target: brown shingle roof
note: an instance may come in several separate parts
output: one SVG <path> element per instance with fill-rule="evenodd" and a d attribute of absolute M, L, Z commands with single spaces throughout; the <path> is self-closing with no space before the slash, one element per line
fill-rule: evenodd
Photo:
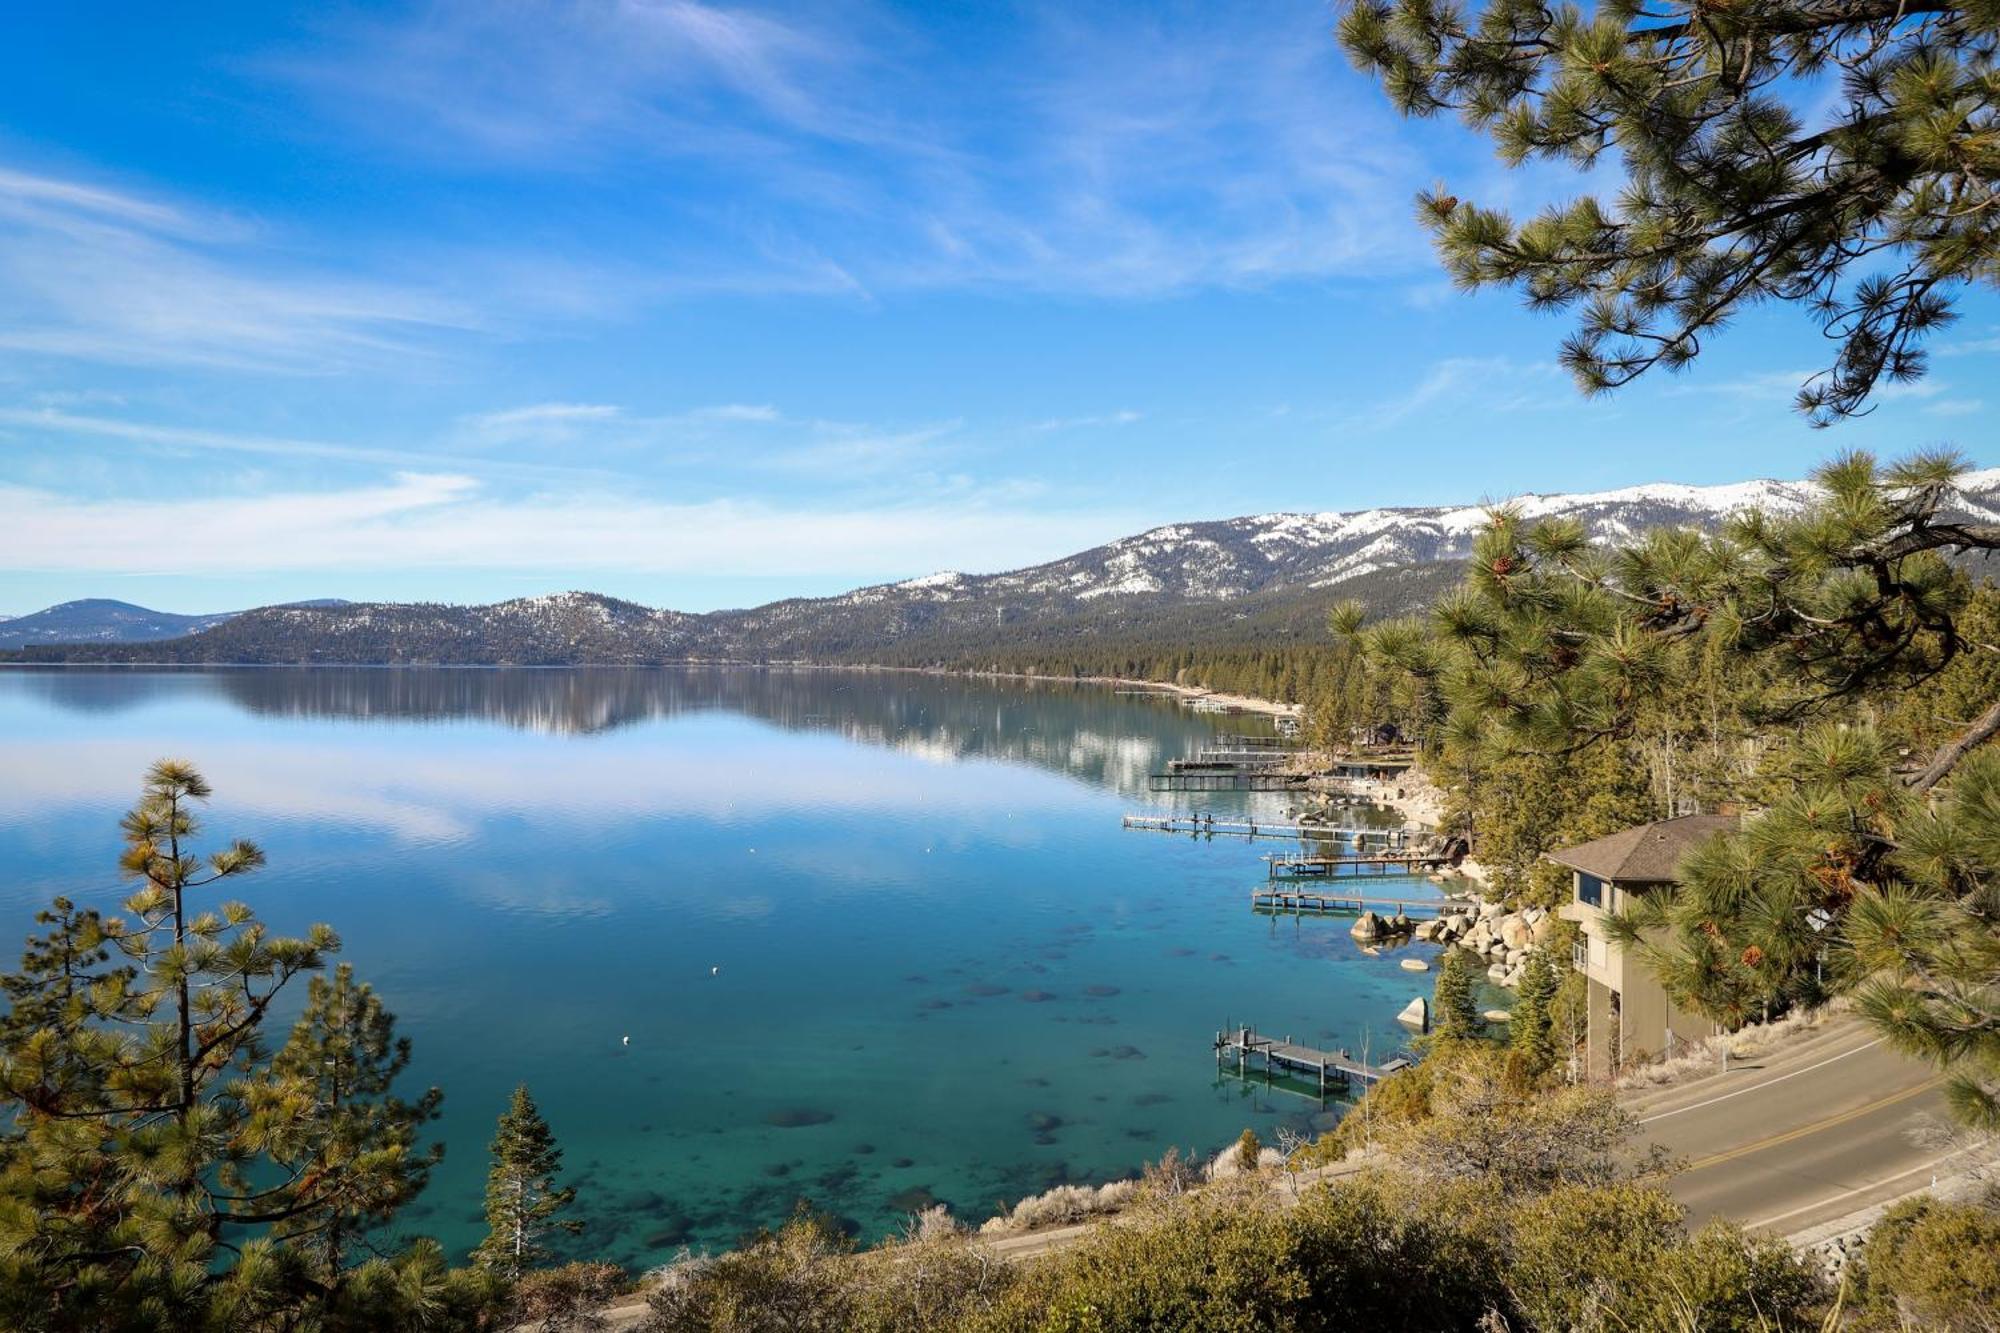
<path fill-rule="evenodd" d="M 1673 880 L 1681 860 L 1688 850 L 1718 833 L 1736 830 L 1739 820 L 1735 815 L 1689 815 L 1633 827 L 1572 847 L 1547 853 L 1549 860 L 1608 881 L 1635 883 L 1664 883 Z"/>

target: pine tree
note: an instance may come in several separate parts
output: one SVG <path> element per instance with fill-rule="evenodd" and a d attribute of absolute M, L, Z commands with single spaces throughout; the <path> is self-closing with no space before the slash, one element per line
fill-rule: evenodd
<path fill-rule="evenodd" d="M 1545 1072 L 1554 1064 L 1556 1052 L 1552 1007 L 1561 979 L 1548 948 L 1537 947 L 1529 955 L 1524 966 L 1509 1024 L 1509 1043 L 1525 1060 L 1531 1072 L 1538 1074 Z"/>
<path fill-rule="evenodd" d="M 329 928 L 315 925 L 303 939 L 273 938 L 241 902 L 205 907 L 202 891 L 256 869 L 264 858 L 253 845 L 239 841 L 203 860 L 194 851 L 209 785 L 191 765 L 163 760 L 148 772 L 141 800 L 124 819 L 123 869 L 140 883 L 120 917 L 105 917 L 59 898 L 38 920 L 49 932 L 30 939 L 19 971 L 0 979 L 11 1008 L 0 1032 L 0 1326 L 45 1329 L 240 1326 L 288 1326 L 348 1301 L 343 1273 L 306 1249 L 363 1218 L 381 1220 L 422 1185 L 423 1171 L 409 1150 L 411 1132 L 436 1101 L 409 1108 L 377 1099 L 397 1063 L 340 1054 L 327 1004 L 366 993 L 345 977 L 323 990 L 281 1057 L 270 1058 L 262 1036 L 266 1017 L 288 983 L 319 968 L 338 942 Z M 365 1047 L 392 1050 L 388 1015 L 369 1005 Z M 333 1108 L 319 1090 L 329 1069 L 347 1070 L 348 1090 Z"/>
<path fill-rule="evenodd" d="M 542 1241 L 552 1232 L 572 1234 L 582 1231 L 583 1223 L 555 1216 L 574 1202 L 575 1188 L 555 1185 L 563 1154 L 524 1083 L 514 1091 L 507 1111 L 501 1115 L 490 1151 L 493 1159 L 486 1192 L 487 1239 L 475 1251 L 475 1260 L 512 1281 L 550 1256 Z"/>
<path fill-rule="evenodd" d="M 1448 1040 L 1472 1039 L 1480 1034 L 1480 1021 L 1475 992 L 1476 982 L 1474 957 L 1468 950 L 1453 947 L 1446 951 L 1434 995 L 1433 1031 L 1436 1036 Z"/>
<path fill-rule="evenodd" d="M 1779 302 L 1807 309 L 1839 347 L 1833 364 L 1802 386 L 1797 403 L 1818 425 L 1863 410 L 1879 383 L 1911 381 L 1925 371 L 1924 338 L 1952 321 L 1951 292 L 1995 283 L 2000 230 L 2000 154 L 1991 138 L 2000 91 L 1994 59 L 1999 15 L 1988 0 L 1781 0 L 1720 6 L 1700 0 L 1604 0 L 1589 11 L 1530 0 L 1493 0 L 1471 9 L 1423 0 L 1347 0 L 1338 30 L 1355 64 L 1378 76 L 1399 110 L 1420 117 L 1450 110 L 1487 135 L 1510 167 L 1539 156 L 1590 170 L 1608 153 L 1623 167 L 1616 198 L 1578 197 L 1523 223 L 1438 189 L 1421 196 L 1418 208 L 1453 276 L 1462 286 L 1512 285 L 1536 308 L 1582 311 L 1561 357 L 1587 393 L 1618 387 L 1657 365 L 1679 370 L 1699 355 L 1703 340 L 1758 303 Z M 1794 109 L 1825 98 L 1833 103 L 1823 128 Z"/>
<path fill-rule="evenodd" d="M 436 1119 L 443 1094 L 433 1086 L 411 1103 L 391 1095 L 391 1088 L 410 1062 L 410 1043 L 394 1034 L 394 1019 L 369 984 L 355 981 L 350 964 L 339 963 L 331 977 L 312 977 L 305 1010 L 272 1066 L 292 1102 L 285 1109 L 296 1113 L 302 1095 L 307 1113 L 296 1117 L 298 1132 L 283 1136 L 287 1158 L 305 1148 L 338 1182 L 323 1193 L 313 1208 L 279 1222 L 274 1234 L 317 1251 L 327 1281 L 338 1279 L 357 1233 L 387 1220 L 422 1189 L 442 1153 L 442 1144 L 419 1152 L 415 1139 L 423 1124 Z"/>
<path fill-rule="evenodd" d="M 1528 764 L 1599 774 L 1521 824 L 1526 833 L 1618 809 L 1617 774 L 1650 770 L 1641 790 L 1679 793 L 1678 771 L 1701 774 L 1697 789 L 1768 807 L 1737 834 L 1718 838 L 1683 861 L 1679 890 L 1649 895 L 1612 927 L 1680 1001 L 1732 1026 L 1845 991 L 1886 1036 L 1951 1071 L 1953 1104 L 1968 1121 L 2000 1124 L 2000 1023 L 1990 998 L 2000 991 L 2000 859 L 1984 744 L 2000 732 L 2000 699 L 1965 695 L 1996 676 L 2000 650 L 1980 629 L 1989 611 L 1953 558 L 2000 549 L 2000 525 L 1964 521 L 1951 513 L 1963 459 L 1930 453 L 1885 468 L 1857 452 L 1818 469 L 1821 498 L 1790 515 L 1737 514 L 1720 534 L 1658 530 L 1616 550 L 1596 548 L 1573 521 L 1529 524 L 1502 508 L 1476 539 L 1466 584 L 1434 607 L 1427 622 L 1390 623 L 1367 632 L 1371 659 L 1441 702 L 1432 761 L 1456 791 L 1450 813 L 1475 816 L 1475 856 L 1490 852 L 1479 818 L 1505 806 L 1482 795 L 1480 783 Z M 1950 700 L 1957 730 L 1925 729 L 1935 748 L 1902 760 L 1868 724 L 1885 699 L 1901 717 L 1925 691 Z M 1762 772 L 1744 774 L 1745 741 L 1763 754 Z M 1728 707 L 1736 717 L 1686 720 L 1691 709 Z"/>

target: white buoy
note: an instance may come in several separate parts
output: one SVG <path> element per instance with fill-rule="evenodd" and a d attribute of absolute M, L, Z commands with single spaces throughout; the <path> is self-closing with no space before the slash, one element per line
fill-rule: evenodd
<path fill-rule="evenodd" d="M 629 1034 L 621 1037 L 621 1045 L 629 1047 L 630 1041 Z"/>
<path fill-rule="evenodd" d="M 711 976 L 719 976 L 720 969 L 719 966 L 712 966 L 711 971 Z"/>

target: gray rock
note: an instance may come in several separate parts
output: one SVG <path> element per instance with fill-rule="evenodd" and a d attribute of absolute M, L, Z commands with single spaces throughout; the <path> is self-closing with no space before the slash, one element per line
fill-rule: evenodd
<path fill-rule="evenodd" d="M 1411 1000 L 1397 1016 L 1397 1022 L 1419 1033 L 1427 1033 L 1429 1029 L 1428 1010 L 1428 1001 L 1422 996 L 1417 996 Z"/>

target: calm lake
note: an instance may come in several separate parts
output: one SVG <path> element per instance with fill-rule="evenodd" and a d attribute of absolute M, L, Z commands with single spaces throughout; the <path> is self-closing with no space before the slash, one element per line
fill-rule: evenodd
<path fill-rule="evenodd" d="M 1146 775 L 1255 719 L 1218 718 L 1106 689 L 867 673 L 703 669 L 534 671 L 321 669 L 185 671 L 0 670 L 0 940 L 10 966 L 35 910 L 58 892 L 109 909 L 120 901 L 118 823 L 148 762 L 169 754 L 196 761 L 215 786 L 208 833 L 260 841 L 271 864 L 232 889 L 283 931 L 328 921 L 415 1044 L 412 1080 L 444 1088 L 446 1161 L 405 1222 L 461 1251 L 478 1239 L 486 1140 L 512 1086 L 528 1081 L 562 1142 L 588 1230 L 574 1250 L 639 1267 L 782 1220 L 803 1196 L 875 1238 L 935 1198 L 969 1221 L 1052 1184 L 1127 1175 L 1171 1145 L 1212 1153 L 1243 1130 L 1330 1124 L 1339 1107 L 1217 1075 L 1209 1039 L 1229 1019 L 1382 1058 L 1403 1041 L 1393 1015 L 1432 979 L 1359 951 L 1344 921 L 1262 917 L 1247 899 L 1276 843 L 1121 831 L 1120 813 L 1186 803 L 1277 818 L 1289 796 L 1149 796 Z"/>

